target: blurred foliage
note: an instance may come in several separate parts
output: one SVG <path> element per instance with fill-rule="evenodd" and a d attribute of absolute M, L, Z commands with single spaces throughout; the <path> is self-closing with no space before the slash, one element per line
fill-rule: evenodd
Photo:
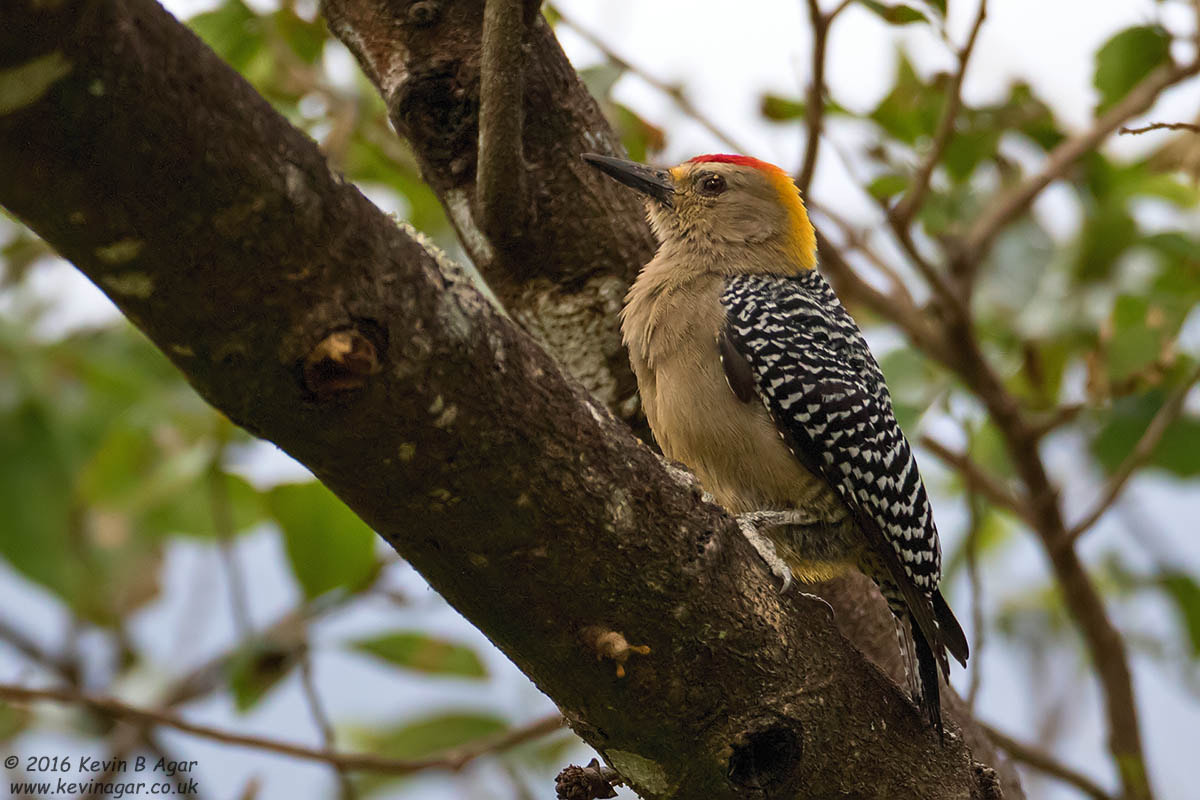
<path fill-rule="evenodd" d="M 1200 321 L 1200 229 L 1195 222 L 1199 193 L 1193 175 L 1164 170 L 1159 158 L 1118 159 L 1103 150 L 1086 154 L 1060 181 L 1059 204 L 1071 206 L 1079 221 L 1066 237 L 1041 213 L 1023 215 L 1002 230 L 978 281 L 972 308 L 984 350 L 1031 413 L 1082 402 L 1087 408 L 1056 432 L 1052 440 L 1085 442 L 1080 471 L 1093 474 L 1087 502 L 1094 502 L 1102 479 L 1120 470 L 1152 418 L 1194 370 L 1197 354 L 1180 348 L 1181 330 Z M 1047 154 L 1069 134 L 1032 86 L 1015 81 L 1001 99 L 963 106 L 938 163 L 927 196 L 916 217 L 925 247 L 946 246 L 962 235 L 993 198 L 1025 177 L 1031 154 Z M 950 74 L 921 72 L 901 49 L 890 88 L 874 107 L 856 115 L 832 97 L 827 98 L 826 134 L 836 140 L 839 124 L 875 126 L 877 140 L 856 154 L 863 195 L 883 213 L 908 191 L 917 166 L 928 154 L 945 107 Z M 1101 590 L 1118 605 L 1151 599 L 1172 609 L 1166 629 L 1136 631 L 1137 650 L 1171 665 L 1185 689 L 1200 694 L 1200 584 L 1174 557 L 1150 561 L 1131 556 L 1142 542 L 1135 531 L 1125 547 L 1110 548 L 1097 574 Z M 917 350 L 900 346 L 880 358 L 901 423 L 912 435 L 926 415 L 957 421 L 973 461 L 1003 484 L 1015 485 L 1016 476 L 1000 433 L 952 374 Z M 1003 591 L 986 609 L 987 621 L 1013 645 L 1038 651 L 1068 648 L 1082 657 L 1060 594 L 1052 580 L 1027 576 L 1019 591 Z M 1170 58 L 1170 35 L 1159 25 L 1143 25 L 1114 33 L 1097 53 L 1093 75 L 1101 114 Z M 1145 465 L 1184 481 L 1177 491 L 1181 508 L 1200 473 L 1200 416 L 1193 404 L 1173 422 Z M 973 537 L 984 572 L 1030 547 L 1021 523 L 1007 509 L 985 507 Z M 765 94 L 759 109 L 764 119 L 783 125 L 803 125 L 807 107 L 804 98 Z M 864 2 L 865 6 L 891 25 L 939 24 L 939 9 Z M 951 585 L 965 579 L 967 540 L 948 537 L 944 569 Z M 940 490 L 961 497 L 968 488 L 956 473 Z M 1078 485 L 1078 475 L 1055 477 Z M 1087 508 L 1067 508 L 1076 518 Z"/>
<path fill-rule="evenodd" d="M 472 678 L 486 678 L 488 674 L 486 668 L 474 650 L 469 647 L 449 642 L 419 631 L 389 633 L 359 640 L 351 644 L 354 648 L 400 667 L 432 675 Z"/>
<path fill-rule="evenodd" d="M 73 620 L 72 629 L 97 632 L 119 655 L 110 680 L 125 681 L 152 661 L 125 633 L 134 616 L 162 599 L 164 567 L 173 548 L 203 547 L 239 556 L 237 545 L 250 531 L 275 540 L 299 605 L 295 619 L 282 630 L 243 629 L 220 669 L 217 689 L 244 713 L 287 685 L 316 646 L 354 653 L 356 661 L 412 679 L 478 687 L 496 679 L 477 650 L 412 621 L 331 644 L 310 642 L 307 625 L 321 612 L 379 601 L 385 564 L 373 533 L 317 482 L 268 485 L 249 480 L 240 453 L 259 453 L 246 436 L 200 401 L 165 358 L 127 324 L 47 336 L 42 325 L 56 303 L 29 288 L 50 250 L 27 230 L 0 221 L 0 358 L 0 558 Z M 980 276 L 973 309 L 982 345 L 1021 402 L 1042 413 L 1070 403 L 1086 407 L 1053 436 L 1079 450 L 1079 469 L 1096 485 L 1120 469 L 1152 417 L 1191 371 L 1195 355 L 1180 346 L 1181 329 L 1200 321 L 1200 237 L 1195 219 L 1200 194 L 1192 177 L 1163 170 L 1156 158 L 1121 159 L 1103 151 L 1086 154 L 1057 184 L 1058 200 L 1079 220 L 1066 231 L 1048 226 L 1046 213 L 1025 214 L 1002 231 Z M 317 140 L 334 165 L 452 252 L 459 252 L 439 200 L 421 180 L 413 156 L 391 130 L 383 104 L 362 74 L 338 71 L 350 59 L 311 11 L 295 3 L 262 12 L 239 0 L 225 0 L 188 24 L 295 124 Z M 1014 82 L 1004 93 L 962 108 L 916 219 L 923 249 L 952 243 L 993 199 L 1069 135 L 1048 104 L 1027 84 Z M 862 195 L 882 213 L 907 192 L 943 115 L 950 75 L 924 73 L 901 51 L 889 87 L 875 106 L 859 114 L 826 97 L 827 136 L 837 140 L 840 126 L 874 133 L 852 159 L 863 178 Z M 1173 666 L 1191 691 L 1200 689 L 1200 584 L 1170 553 L 1137 560 L 1128 547 L 1105 550 L 1097 566 L 1100 587 L 1120 607 L 1148 598 L 1170 609 L 1170 630 L 1141 630 L 1131 640 L 1139 650 Z M 1015 478 L 1002 438 L 952 375 L 919 351 L 900 345 L 881 357 L 900 421 L 914 439 L 926 418 L 959 427 L 970 458 L 1004 485 Z M 513 721 L 484 707 L 441 706 L 434 697 L 426 715 L 412 719 L 388 715 L 347 726 L 330 711 L 348 745 L 398 757 L 421 758 L 511 729 Z M 1037 574 L 986 603 L 986 624 L 1016 647 L 1078 651 L 1058 589 Z M 1097 53 L 1093 72 L 1098 112 L 1110 108 L 1170 56 L 1170 36 L 1155 24 L 1117 31 Z M 631 67 L 602 63 L 581 69 L 581 76 L 612 122 L 632 159 L 653 160 L 667 147 L 667 133 L 612 96 Z M 1200 467 L 1200 418 L 1194 405 L 1172 425 L 1146 466 L 1179 482 L 1178 494 L 1196 493 Z M 1028 555 L 1022 521 L 984 502 L 973 541 L 985 570 Z M 944 32 L 946 0 L 858 3 L 882 24 Z M 575 739 L 563 733 L 517 749 L 504 760 L 543 778 L 560 766 Z M 806 100 L 772 92 L 761 97 L 761 118 L 781 126 L 803 126 Z M 945 522 L 947 580 L 957 584 L 966 574 L 966 537 Z M 36 724 L 27 711 L 0 703 L 0 743 Z M 939 486 L 939 501 L 961 499 L 968 487 L 954 474 Z M 241 564 L 241 582 L 255 581 L 260 565 Z M 378 792 L 396 780 L 372 778 L 359 787 Z M 5 608 L 0 624 L 18 617 Z"/>
<path fill-rule="evenodd" d="M 242 614 L 236 594 L 248 595 L 261 567 L 247 562 L 237 543 L 249 534 L 276 538 L 299 605 L 284 625 L 259 630 L 254 619 L 234 619 L 237 639 L 215 669 L 191 676 L 166 696 L 225 695 L 239 713 L 252 713 L 277 692 L 295 691 L 298 668 L 312 653 L 308 621 L 339 610 L 365 607 L 383 597 L 404 607 L 408 599 L 382 588 L 387 562 L 377 536 L 326 488 L 314 481 L 272 485 L 247 479 L 244 467 L 262 460 L 268 450 L 204 404 L 165 357 L 127 323 L 47 334 L 57 301 L 36 289 L 37 271 L 54 253 L 30 231 L 0 216 L 0 359 L 0 505 L 8 510 L 0 524 L 0 558 L 5 568 L 21 575 L 73 618 L 70 653 L 79 634 L 101 638 L 120 655 L 111 682 L 136 681 L 155 660 L 126 636 L 133 616 L 189 589 L 164 585 L 171 551 L 186 546 L 224 551 L 233 564 L 217 584 L 242 584 L 214 607 Z M 239 71 L 282 113 L 316 140 L 335 166 L 453 254 L 461 252 L 439 201 L 420 176 L 410 151 L 391 129 L 383 102 L 357 69 L 342 75 L 331 63 L 353 63 L 315 14 L 292 4 L 263 13 L 239 0 L 227 0 L 187 22 L 198 35 Z M 425 705 L 426 715 L 416 720 L 389 714 L 349 728 L 348 741 L 378 754 L 416 758 L 511 729 L 510 720 L 487 712 Z M 380 631 L 328 646 L 362 655 L 361 662 L 418 676 L 482 685 L 494 678 L 474 646 L 455 642 L 418 628 Z M 522 786 L 527 776 L 548 782 L 566 750 L 580 745 L 571 735 L 554 735 L 500 756 Z M 662 146 L 662 133 L 619 106 L 612 105 L 624 135 L 647 156 Z M 0 702 L 0 743 L 40 723 L 29 711 Z M 74 679 L 72 657 L 40 664 L 53 681 Z M 21 615 L 5 608 L 0 611 L 0 646 L 9 630 L 21 630 Z M 597 92 L 606 93 L 617 76 L 595 75 Z M 90 726 L 78 733 L 103 738 L 110 726 Z M 391 778 L 373 783 L 376 789 L 397 782 Z"/>

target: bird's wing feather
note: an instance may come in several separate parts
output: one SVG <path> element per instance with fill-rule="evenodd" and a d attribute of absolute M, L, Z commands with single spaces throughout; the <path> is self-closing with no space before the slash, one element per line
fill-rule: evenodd
<path fill-rule="evenodd" d="M 722 299 L 727 319 L 720 343 L 728 376 L 732 365 L 739 376 L 747 369 L 753 377 L 755 389 L 794 454 L 811 471 L 823 477 L 836 491 L 856 518 L 874 554 L 900 592 L 915 623 L 944 668 L 945 654 L 931 596 L 940 580 L 940 550 L 928 500 L 910 446 L 897 424 L 882 373 L 856 326 L 823 279 L 816 271 L 793 277 L 743 275 L 728 279 Z"/>
<path fill-rule="evenodd" d="M 814 463 L 847 504 L 858 507 L 871 518 L 901 561 L 904 574 L 924 592 L 931 593 L 940 580 L 940 552 L 930 506 L 909 444 L 896 422 L 883 376 L 854 323 L 818 272 L 809 272 L 797 277 L 739 276 L 729 279 L 721 300 L 727 311 L 722 348 L 739 354 L 753 377 L 755 388 L 783 435 L 792 437 L 805 454 L 797 456 L 809 466 Z"/>

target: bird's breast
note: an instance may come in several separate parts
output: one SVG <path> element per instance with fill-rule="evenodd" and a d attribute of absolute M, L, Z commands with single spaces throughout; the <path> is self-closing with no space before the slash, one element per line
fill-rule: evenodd
<path fill-rule="evenodd" d="M 728 384 L 720 361 L 717 337 L 725 322 L 725 311 L 719 300 L 725 281 L 719 276 L 711 276 L 655 292 L 633 287 L 623 318 L 623 332 L 633 363 L 649 424 L 665 455 L 688 466 L 721 504 L 734 513 L 771 508 L 804 507 L 827 511 L 833 519 L 846 516 L 842 504 L 824 480 L 811 474 L 784 444 L 775 425 L 757 396 L 749 402 L 740 402 Z"/>

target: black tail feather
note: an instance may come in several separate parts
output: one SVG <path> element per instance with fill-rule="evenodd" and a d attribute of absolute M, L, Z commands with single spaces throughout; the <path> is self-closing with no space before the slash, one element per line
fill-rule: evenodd
<path fill-rule="evenodd" d="M 932 597 L 934 612 L 943 643 L 952 656 L 965 668 L 969 653 L 969 646 L 965 635 L 960 625 L 939 590 L 934 590 Z"/>
<path fill-rule="evenodd" d="M 944 743 L 944 732 L 942 724 L 940 706 L 940 692 L 938 660 L 914 618 L 911 625 L 912 636 L 916 651 L 921 689 L 920 707 L 927 717 L 931 725 L 938 733 L 939 741 Z"/>

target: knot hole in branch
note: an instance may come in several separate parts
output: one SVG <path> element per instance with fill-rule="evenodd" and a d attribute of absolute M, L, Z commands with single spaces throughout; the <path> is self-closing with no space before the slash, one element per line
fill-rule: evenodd
<path fill-rule="evenodd" d="M 393 109 L 393 126 L 412 142 L 416 151 L 422 153 L 435 172 L 448 172 L 460 181 L 469 178 L 475 167 L 479 103 L 479 83 L 477 73 L 472 80 L 465 79 L 457 62 L 443 60 L 418 66 L 413 64 L 409 76 L 401 85 L 394 103 L 390 104 Z"/>
<path fill-rule="evenodd" d="M 419 0 L 410 5 L 405 13 L 405 19 L 411 26 L 422 28 L 432 26 L 438 22 L 442 14 L 442 6 L 440 0 Z"/>
<path fill-rule="evenodd" d="M 780 720 L 774 720 L 759 728 L 743 732 L 732 744 L 733 753 L 729 760 L 727 776 L 732 784 L 744 789 L 759 790 L 765 796 L 785 795 L 796 782 L 801 764 L 802 744 L 797 732 Z"/>
<path fill-rule="evenodd" d="M 387 334 L 383 326 L 373 320 L 359 319 L 351 326 L 340 327 L 330 332 L 308 353 L 301 366 L 304 388 L 319 400 L 325 400 L 337 395 L 363 388 L 371 376 L 381 371 L 381 362 L 387 347 Z"/>

